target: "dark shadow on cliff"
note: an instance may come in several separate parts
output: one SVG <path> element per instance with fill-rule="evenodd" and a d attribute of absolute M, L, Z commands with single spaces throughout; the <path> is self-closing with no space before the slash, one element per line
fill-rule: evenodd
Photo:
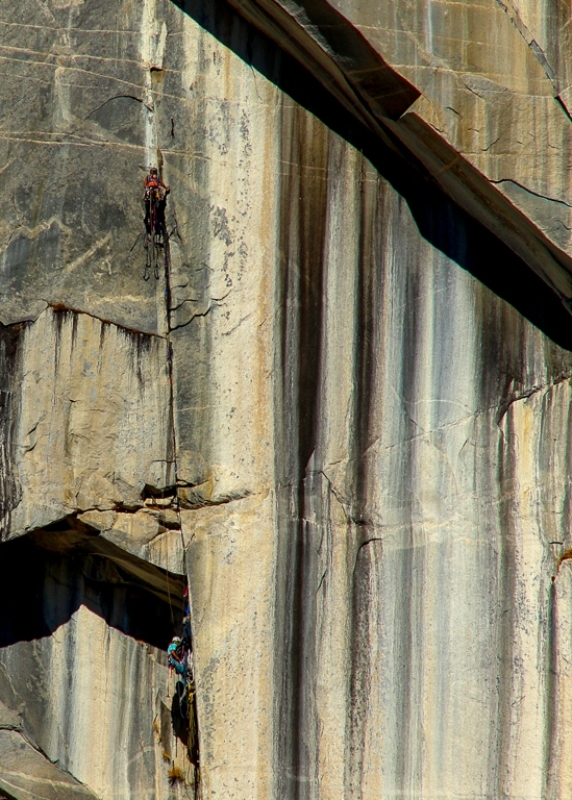
<path fill-rule="evenodd" d="M 49 636 L 62 625 L 83 605 L 101 617 L 110 626 L 133 638 L 164 650 L 181 623 L 184 580 L 181 576 L 170 574 L 124 551 L 98 536 L 69 531 L 39 531 L 0 545 L 0 648 Z"/>
<path fill-rule="evenodd" d="M 170 0 L 239 57 L 362 153 L 380 173 L 406 201 L 423 237 L 500 297 L 512 305 L 528 320 L 562 348 L 572 351 L 572 318 L 553 291 L 516 255 L 482 225 L 459 208 L 431 179 L 417 159 L 401 157 L 391 150 L 338 103 L 310 73 L 263 34 L 247 23 L 223 0 Z"/>

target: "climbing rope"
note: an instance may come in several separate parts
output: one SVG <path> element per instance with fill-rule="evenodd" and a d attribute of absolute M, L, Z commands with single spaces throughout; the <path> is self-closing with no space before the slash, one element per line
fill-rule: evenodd
<path fill-rule="evenodd" d="M 170 317 L 171 301 L 170 247 L 165 224 L 164 246 L 165 288 L 167 333 L 167 362 L 169 381 L 173 462 L 175 487 L 174 506 L 177 515 L 182 554 L 184 561 L 184 569 L 186 574 L 185 541 L 183 531 L 183 523 L 181 505 L 178 489 L 178 455 L 175 414 L 174 371 L 174 357 L 171 336 L 171 321 Z M 202 795 L 200 776 L 198 740 L 198 730 L 196 708 L 196 695 L 194 655 L 192 646 L 190 642 L 187 654 L 187 696 L 186 700 L 188 724 L 187 751 L 189 756 L 193 756 L 195 800 L 199 800 Z M 189 581 L 187 580 L 189 611 L 189 626 L 192 640 L 191 594 Z M 169 592 L 168 575 L 167 584 Z"/>

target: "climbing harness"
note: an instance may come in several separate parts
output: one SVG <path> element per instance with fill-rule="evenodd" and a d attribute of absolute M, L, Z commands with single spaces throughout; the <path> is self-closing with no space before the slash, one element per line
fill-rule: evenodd
<path fill-rule="evenodd" d="M 146 231 L 145 235 L 144 248 L 146 252 L 146 262 L 144 279 L 148 280 L 153 272 L 155 279 L 159 279 L 159 272 L 161 260 L 165 268 L 167 267 L 167 244 L 168 238 L 164 221 L 164 214 L 165 200 L 159 189 L 151 189 L 147 200 Z"/>
<path fill-rule="evenodd" d="M 165 219 L 166 196 L 170 190 L 162 181 L 156 170 L 151 170 L 145 179 L 145 232 L 144 247 L 146 254 L 146 262 L 144 276 L 144 280 L 149 280 L 152 270 L 155 278 L 158 279 L 161 260 L 166 270 L 168 266 L 168 233 L 166 228 Z"/>

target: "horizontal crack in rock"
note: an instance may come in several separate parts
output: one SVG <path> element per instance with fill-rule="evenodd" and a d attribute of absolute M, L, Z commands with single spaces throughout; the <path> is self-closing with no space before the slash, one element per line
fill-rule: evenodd
<path fill-rule="evenodd" d="M 101 317 L 88 311 L 72 307 L 59 303 L 55 303 L 45 300 L 46 304 L 50 308 L 56 313 L 70 313 L 80 315 L 84 315 L 100 322 L 104 325 L 110 325 L 116 328 L 138 336 L 149 337 L 166 340 L 166 337 L 155 332 L 143 331 L 109 319 L 104 317 Z"/>
<path fill-rule="evenodd" d="M 563 205 L 569 208 L 572 208 L 572 204 L 560 199 L 551 197 L 535 191 L 525 186 L 514 179 L 506 178 L 502 178 L 500 179 L 490 179 L 491 183 L 496 184 L 510 183 L 520 188 L 529 194 L 534 196 L 554 203 Z"/>

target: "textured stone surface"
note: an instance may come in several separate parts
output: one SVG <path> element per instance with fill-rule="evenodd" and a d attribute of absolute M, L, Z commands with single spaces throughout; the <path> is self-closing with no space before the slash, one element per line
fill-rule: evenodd
<path fill-rule="evenodd" d="M 456 2 L 339 3 L 256 0 L 119 3 L 86 0 L 8 1 L 1 5 L 3 75 L 0 125 L 1 179 L 6 212 L 0 225 L 0 597 L 0 748 L 0 787 L 20 771 L 19 798 L 39 774 L 48 792 L 62 780 L 77 794 L 117 800 L 195 796 L 193 768 L 169 725 L 173 688 L 163 652 L 180 619 L 185 571 L 191 592 L 203 800 L 340 800 L 344 798 L 565 798 L 572 793 L 570 762 L 570 441 L 571 318 L 559 299 L 568 292 L 568 120 L 554 95 L 566 105 L 568 44 L 559 6 Z M 149 163 L 158 163 L 173 191 L 169 200 L 170 266 L 157 280 L 143 281 L 141 179 Z M 176 764 L 185 780 L 171 787 L 167 771 Z"/>
<path fill-rule="evenodd" d="M 405 147 L 431 176 L 461 207 L 483 222 L 569 302 L 572 296 L 570 248 L 569 159 L 568 69 L 561 54 L 569 51 L 569 11 L 565 3 L 546 3 L 530 31 L 526 26 L 527 12 L 516 4 L 492 0 L 476 3 L 439 0 L 411 3 L 407 0 L 385 5 L 339 0 L 229 0 L 236 9 L 313 71 L 327 88 L 394 149 Z"/>
<path fill-rule="evenodd" d="M 175 744 L 170 728 L 171 681 L 167 675 L 165 651 L 172 626 L 171 615 L 180 620 L 182 581 L 151 567 L 144 561 L 127 557 L 124 551 L 92 536 L 86 544 L 80 535 L 62 531 L 21 537 L 4 544 L 0 566 L 0 694 L 4 703 L 0 710 L 0 728 L 16 730 L 58 766 L 90 788 L 88 796 L 143 797 L 169 796 L 168 767 L 164 752 L 175 759 Z M 14 780 L 13 771 L 20 772 L 19 797 L 27 798 L 24 789 L 44 774 L 38 772 L 46 759 L 22 744 L 21 760 L 11 738 L 9 760 L 0 759 L 0 786 Z M 45 780 L 58 780 L 57 768 L 45 769 Z M 65 797 L 56 791 L 45 795 L 39 789 L 36 797 Z M 19 564 L 26 563 L 25 580 L 19 572 Z M 161 724 L 166 714 L 170 725 Z M 191 767 L 182 759 L 186 772 Z"/>
<path fill-rule="evenodd" d="M 0 756 L 2 765 L 0 777 L 0 789 L 6 797 L 22 800 L 34 800 L 39 797 L 51 800 L 74 800 L 78 798 L 95 798 L 95 795 L 70 776 L 46 760 L 44 756 L 32 747 L 18 732 L 10 730 L 0 730 Z"/>
<path fill-rule="evenodd" d="M 143 506 L 142 496 L 147 486 L 162 490 L 174 482 L 167 356 L 167 345 L 163 338 L 134 333 L 83 314 L 47 309 L 35 321 L 4 333 L 2 346 L 5 379 L 11 373 L 7 389 L 10 405 L 3 432 L 3 459 L 9 466 L 10 491 L 6 493 L 7 507 L 2 521 L 3 539 L 52 523 L 77 510 L 127 508 Z M 137 427 L 138 419 L 145 419 L 146 427 Z"/>

